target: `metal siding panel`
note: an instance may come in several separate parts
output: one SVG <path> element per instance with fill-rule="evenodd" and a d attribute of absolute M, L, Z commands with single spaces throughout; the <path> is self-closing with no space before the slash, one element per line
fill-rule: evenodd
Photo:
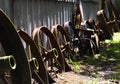
<path fill-rule="evenodd" d="M 86 20 L 90 18 L 92 18 L 96 20 L 96 14 L 99 9 L 99 3 L 95 3 L 91 1 L 92 2 L 87 1 L 83 1 L 82 4 L 83 15 L 83 19 Z M 89 9 L 88 10 L 88 8 L 89 8 Z"/>
<path fill-rule="evenodd" d="M 14 21 L 15 25 L 25 28 L 25 29 L 31 36 L 31 32 L 33 28 L 41 26 L 46 26 L 50 27 L 57 24 L 65 24 L 63 23 L 71 19 L 72 12 L 74 4 L 75 3 L 69 2 L 65 2 L 51 1 L 45 0 L 47 1 L 41 0 L 42 1 L 38 0 L 15 0 L 14 3 Z"/>

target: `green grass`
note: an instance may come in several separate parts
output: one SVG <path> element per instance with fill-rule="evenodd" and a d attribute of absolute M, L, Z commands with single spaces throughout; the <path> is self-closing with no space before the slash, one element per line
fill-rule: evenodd
<path fill-rule="evenodd" d="M 78 69 L 80 69 L 80 61 L 71 60 L 67 60 L 67 61 L 73 70 Z"/>
<path fill-rule="evenodd" d="M 101 48 L 100 53 L 97 58 L 99 58 L 95 60 L 94 58 L 93 61 L 93 62 L 97 60 L 99 63 L 100 65 L 101 63 L 104 67 L 105 62 L 106 64 L 107 62 L 109 67 L 109 64 L 113 66 L 110 66 L 110 68 L 112 68 L 115 72 L 116 74 L 114 76 L 110 76 L 109 79 L 113 81 L 119 80 L 120 78 L 120 33 L 114 33 L 113 38 L 109 40 L 104 40 L 106 41 L 101 42 Z M 90 61 L 92 61 L 91 59 Z"/>
<path fill-rule="evenodd" d="M 96 72 L 98 67 L 100 67 L 104 69 L 104 67 L 105 69 L 107 65 L 109 69 L 110 67 L 115 73 L 116 74 L 112 76 L 108 76 L 107 79 L 113 81 L 119 80 L 120 78 L 120 33 L 114 33 L 113 38 L 109 40 L 101 41 L 100 44 L 100 53 L 94 56 L 86 56 L 86 58 L 84 62 L 82 61 L 71 61 L 71 65 L 72 65 L 74 69 L 80 69 L 81 64 L 86 64 L 94 66 L 95 70 L 96 68 L 95 72 Z M 94 73 L 93 71 L 91 74 Z M 95 82 L 94 80 L 93 82 Z"/>

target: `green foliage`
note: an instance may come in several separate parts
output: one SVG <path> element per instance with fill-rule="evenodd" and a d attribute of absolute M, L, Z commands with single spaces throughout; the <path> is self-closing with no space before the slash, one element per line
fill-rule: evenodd
<path fill-rule="evenodd" d="M 116 6 L 119 13 L 120 13 L 120 0 L 116 0 Z"/>
<path fill-rule="evenodd" d="M 97 79 L 89 81 L 89 84 L 97 84 L 98 80 L 98 71 L 101 69 L 102 70 L 110 68 L 110 70 L 111 70 L 115 73 L 112 75 L 107 76 L 107 78 L 105 79 L 107 79 L 113 82 L 113 83 L 119 80 L 120 78 L 120 33 L 114 33 L 113 38 L 109 40 L 102 41 L 100 44 L 100 53 L 94 56 L 85 56 L 85 58 L 80 60 L 79 62 L 77 59 L 77 62 L 74 58 L 74 61 L 72 60 L 69 61 L 69 63 L 75 71 L 75 69 L 81 70 L 79 69 L 81 69 L 80 66 L 84 65 L 86 66 L 90 66 L 83 71 L 84 75 L 89 76 L 93 76 Z M 91 68 L 92 67 L 94 68 Z M 89 74 L 86 74 L 87 73 Z"/>
<path fill-rule="evenodd" d="M 71 65 L 73 70 L 78 69 L 80 69 L 80 61 L 72 61 L 68 63 L 70 64 L 70 67 Z"/>
<path fill-rule="evenodd" d="M 116 82 L 119 78 L 120 80 L 120 33 L 114 33 L 113 38 L 109 40 L 104 40 L 106 41 L 101 42 L 101 47 L 102 45 L 101 49 L 100 54 L 99 56 L 101 60 L 102 58 L 101 62 L 103 62 L 103 64 L 107 64 L 106 63 L 113 65 L 109 67 L 112 69 L 114 69 L 112 70 L 116 73 L 112 76 L 108 77 L 111 81 Z M 103 60 L 104 57 L 104 61 L 102 61 Z"/>

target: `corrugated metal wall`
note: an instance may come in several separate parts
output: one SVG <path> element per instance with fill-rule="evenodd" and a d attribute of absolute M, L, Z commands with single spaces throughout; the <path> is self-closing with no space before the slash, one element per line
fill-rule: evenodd
<path fill-rule="evenodd" d="M 90 18 L 92 18 L 96 20 L 96 17 L 97 11 L 101 9 L 101 0 L 81 0 L 81 4 L 80 2 L 82 14 L 84 20 L 86 20 Z"/>
<path fill-rule="evenodd" d="M 13 6 L 12 7 L 13 0 L 0 0 L 0 8 L 7 13 L 7 14 L 12 20 L 13 14 L 13 10 L 12 12 Z M 12 13 L 12 14 L 11 15 L 11 13 Z"/>
<path fill-rule="evenodd" d="M 84 21 L 85 20 L 89 18 L 93 18 L 96 19 L 96 13 L 101 7 L 101 0 L 0 0 L 0 8 L 2 8 L 11 18 L 16 26 L 21 27 L 23 27 L 30 35 L 32 30 L 32 29 L 36 27 L 43 26 L 48 26 L 48 28 L 56 24 L 62 24 L 67 21 L 68 21 L 72 18 L 71 17 L 74 7 L 74 3 L 80 1 L 81 4 L 80 4 L 83 16 Z"/>
<path fill-rule="evenodd" d="M 33 28 L 41 26 L 46 26 L 50 28 L 52 26 L 56 24 L 63 24 L 65 22 L 70 20 L 71 18 L 72 12 L 74 8 L 74 4 L 75 0 L 0 0 L 0 8 L 4 10 L 12 20 L 17 27 L 22 27 L 25 31 L 26 29 L 27 33 L 31 35 L 31 32 Z"/>
<path fill-rule="evenodd" d="M 66 1 L 68 2 L 63 1 L 51 0 L 15 0 L 14 3 L 14 21 L 15 25 L 19 26 L 17 27 L 23 27 L 30 35 L 32 30 L 32 29 L 40 26 L 47 26 L 49 28 L 54 25 L 57 24 L 63 24 L 65 22 L 70 20 L 71 18 L 72 12 L 74 5 L 74 3 L 72 2 Z"/>

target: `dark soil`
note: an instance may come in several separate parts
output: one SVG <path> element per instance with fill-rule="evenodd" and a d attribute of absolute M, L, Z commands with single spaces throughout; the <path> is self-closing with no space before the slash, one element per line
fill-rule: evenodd
<path fill-rule="evenodd" d="M 111 43 L 101 43 L 100 52 L 101 53 L 94 56 L 87 56 L 83 59 L 80 60 L 80 63 L 79 68 L 75 69 L 72 70 L 74 71 L 68 72 L 64 72 L 61 74 L 57 74 L 57 76 L 59 77 L 55 78 L 56 83 L 54 84 L 119 84 L 120 77 L 120 73 L 119 68 L 120 68 L 119 64 L 120 60 L 119 53 L 117 53 L 120 49 L 118 49 L 118 51 L 114 49 L 114 47 L 119 46 L 120 46 L 120 45 Z"/>

